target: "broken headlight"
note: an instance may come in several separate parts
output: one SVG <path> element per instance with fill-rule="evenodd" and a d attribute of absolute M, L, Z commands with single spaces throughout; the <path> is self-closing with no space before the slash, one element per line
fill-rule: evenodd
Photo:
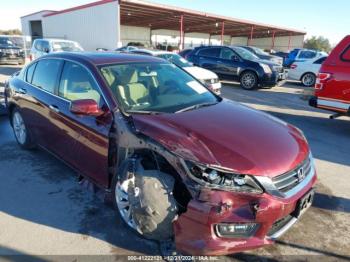
<path fill-rule="evenodd" d="M 263 190 L 256 180 L 252 177 L 248 175 L 236 174 L 225 170 L 221 170 L 218 168 L 214 168 L 196 164 L 189 161 L 183 161 L 192 179 L 201 185 L 215 189 L 246 193 L 250 193 L 259 194 L 263 193 Z"/>

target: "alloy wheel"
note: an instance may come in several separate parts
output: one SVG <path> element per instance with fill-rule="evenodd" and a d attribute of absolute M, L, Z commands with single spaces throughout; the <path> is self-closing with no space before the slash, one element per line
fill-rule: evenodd
<path fill-rule="evenodd" d="M 252 74 L 254 73 L 246 73 L 242 76 L 241 81 L 243 85 L 246 89 L 252 89 L 256 84 L 256 79 L 254 75 Z"/>
<path fill-rule="evenodd" d="M 18 142 L 22 145 L 25 144 L 27 136 L 27 131 L 22 117 L 19 112 L 15 112 L 13 115 L 13 119 L 12 120 L 14 132 Z"/>
<path fill-rule="evenodd" d="M 315 84 L 315 80 L 316 80 L 314 75 L 310 73 L 306 74 L 305 74 L 302 79 L 302 81 L 303 85 L 307 86 L 310 87 L 308 86 L 313 86 Z"/>

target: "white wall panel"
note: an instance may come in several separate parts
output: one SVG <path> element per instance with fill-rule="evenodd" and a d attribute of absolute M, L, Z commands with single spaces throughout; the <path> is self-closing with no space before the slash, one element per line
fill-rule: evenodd
<path fill-rule="evenodd" d="M 44 17 L 43 22 L 43 33 L 45 38 L 60 38 L 67 39 L 79 42 L 85 50 L 92 51 L 96 50 L 96 48 L 102 48 L 115 49 L 118 45 L 119 40 L 118 37 L 120 28 L 119 25 L 119 6 L 118 1 L 94 6 L 60 14 Z"/>
<path fill-rule="evenodd" d="M 288 51 L 289 37 L 290 36 L 286 36 L 284 37 L 276 37 L 275 40 L 275 45 L 274 50 L 281 51 Z M 261 47 L 259 48 L 266 49 L 270 49 L 272 44 L 272 38 L 256 38 L 258 39 L 253 39 L 252 44 L 254 46 Z M 304 39 L 304 35 L 299 35 L 297 36 L 292 36 L 291 39 L 290 46 L 290 50 L 294 49 L 295 48 L 302 48 L 303 46 Z"/>
<path fill-rule="evenodd" d="M 146 27 L 141 27 L 131 26 L 121 25 L 121 37 L 122 45 L 126 45 L 130 42 L 138 42 L 149 45 L 150 43 L 150 28 Z"/>

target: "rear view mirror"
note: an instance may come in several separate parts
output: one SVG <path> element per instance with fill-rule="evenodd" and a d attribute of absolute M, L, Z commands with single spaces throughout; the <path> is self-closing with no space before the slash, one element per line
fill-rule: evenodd
<path fill-rule="evenodd" d="M 46 53 L 49 53 L 49 48 L 46 47 L 42 50 Z"/>
<path fill-rule="evenodd" d="M 74 114 L 78 115 L 95 116 L 100 116 L 104 113 L 99 107 L 96 101 L 92 99 L 82 99 L 80 100 L 76 100 L 71 102 L 71 104 L 70 111 Z"/>

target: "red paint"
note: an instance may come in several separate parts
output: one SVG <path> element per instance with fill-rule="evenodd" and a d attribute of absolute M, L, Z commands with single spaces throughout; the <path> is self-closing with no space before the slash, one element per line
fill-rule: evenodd
<path fill-rule="evenodd" d="M 275 35 L 276 31 L 274 30 L 273 29 L 272 40 L 272 44 L 271 49 L 273 50 L 275 46 Z"/>
<path fill-rule="evenodd" d="M 253 36 L 254 32 L 254 25 L 252 25 L 251 28 L 250 37 L 248 42 L 248 46 L 252 45 Z"/>
<path fill-rule="evenodd" d="M 180 17 L 180 47 L 182 51 L 184 48 L 184 24 L 183 26 L 184 22 L 184 17 L 182 14 Z"/>
<path fill-rule="evenodd" d="M 95 102 L 90 100 L 69 101 L 58 96 L 58 89 L 51 94 L 24 81 L 18 76 L 10 79 L 9 84 L 11 91 L 5 90 L 7 104 L 15 104 L 23 115 L 27 126 L 32 132 L 36 142 L 59 157 L 78 171 L 106 189 L 110 189 L 110 175 L 109 171 L 110 151 L 115 145 L 110 145 L 111 130 L 113 123 L 118 127 L 125 126 L 123 136 L 118 137 L 118 143 L 129 144 L 129 138 L 139 135 L 137 145 L 145 138 L 163 146 L 174 155 L 174 166 L 187 185 L 190 179 L 179 164 L 180 158 L 231 169 L 235 172 L 257 176 L 275 177 L 293 169 L 309 155 L 309 148 L 303 136 L 296 128 L 269 115 L 234 102 L 225 100 L 213 106 L 176 114 L 146 115 L 135 114 L 129 119 L 119 112 L 115 98 L 96 67 L 101 64 L 138 62 L 155 63 L 164 61 L 155 57 L 105 53 L 55 53 L 36 60 L 55 58 L 61 60 L 60 72 L 66 60 L 76 62 L 87 68 L 95 78 L 105 99 L 99 107 L 105 112 L 101 115 Z M 174 223 L 175 240 L 177 248 L 181 253 L 195 255 L 224 255 L 259 247 L 272 243 L 266 235 L 273 223 L 294 211 L 298 200 L 315 184 L 316 176 L 307 185 L 294 195 L 288 198 L 280 198 L 267 193 L 257 194 L 237 193 L 220 190 L 211 190 L 197 185 L 198 194 L 193 196 L 188 205 L 186 210 Z M 231 239 L 218 237 L 214 231 L 215 223 L 253 222 L 259 224 L 259 228 L 252 237 L 245 239 Z M 20 88 L 26 89 L 26 94 L 15 93 Z M 219 209 L 225 203 L 227 208 Z M 252 209 L 257 203 L 258 209 Z"/>
<path fill-rule="evenodd" d="M 87 8 L 91 7 L 105 4 L 113 2 L 116 2 L 116 0 L 100 0 L 102 1 L 98 1 L 91 3 L 74 7 L 66 9 L 60 11 L 56 11 L 52 13 L 44 15 L 44 17 L 46 17 L 60 14 L 65 13 L 71 12 Z"/>
<path fill-rule="evenodd" d="M 347 36 L 335 47 L 321 67 L 315 86 L 315 97 L 310 99 L 310 104 L 317 107 L 341 113 L 349 114 L 350 110 L 350 36 Z M 322 101 L 326 101 L 327 104 L 322 104 Z"/>
<path fill-rule="evenodd" d="M 288 51 L 290 51 L 291 45 L 291 34 L 289 34 L 288 47 Z"/>
<path fill-rule="evenodd" d="M 273 177 L 284 173 L 292 169 L 308 155 L 308 147 L 304 139 L 294 127 L 278 122 L 271 115 L 256 111 L 245 106 L 225 100 L 217 105 L 179 114 L 168 114 L 152 116 L 148 115 L 134 115 L 135 127 L 141 132 L 160 142 L 170 150 L 188 159 L 198 162 L 226 167 L 235 170 L 239 173 Z"/>
<path fill-rule="evenodd" d="M 221 30 L 221 45 L 225 44 L 224 43 L 224 33 L 225 27 L 225 23 L 223 20 Z"/>
<path fill-rule="evenodd" d="M 99 107 L 95 100 L 89 99 L 82 99 L 80 100 L 76 100 L 71 102 L 71 106 L 70 111 L 75 114 L 80 115 L 84 115 L 99 116 L 103 114 L 103 112 Z"/>

